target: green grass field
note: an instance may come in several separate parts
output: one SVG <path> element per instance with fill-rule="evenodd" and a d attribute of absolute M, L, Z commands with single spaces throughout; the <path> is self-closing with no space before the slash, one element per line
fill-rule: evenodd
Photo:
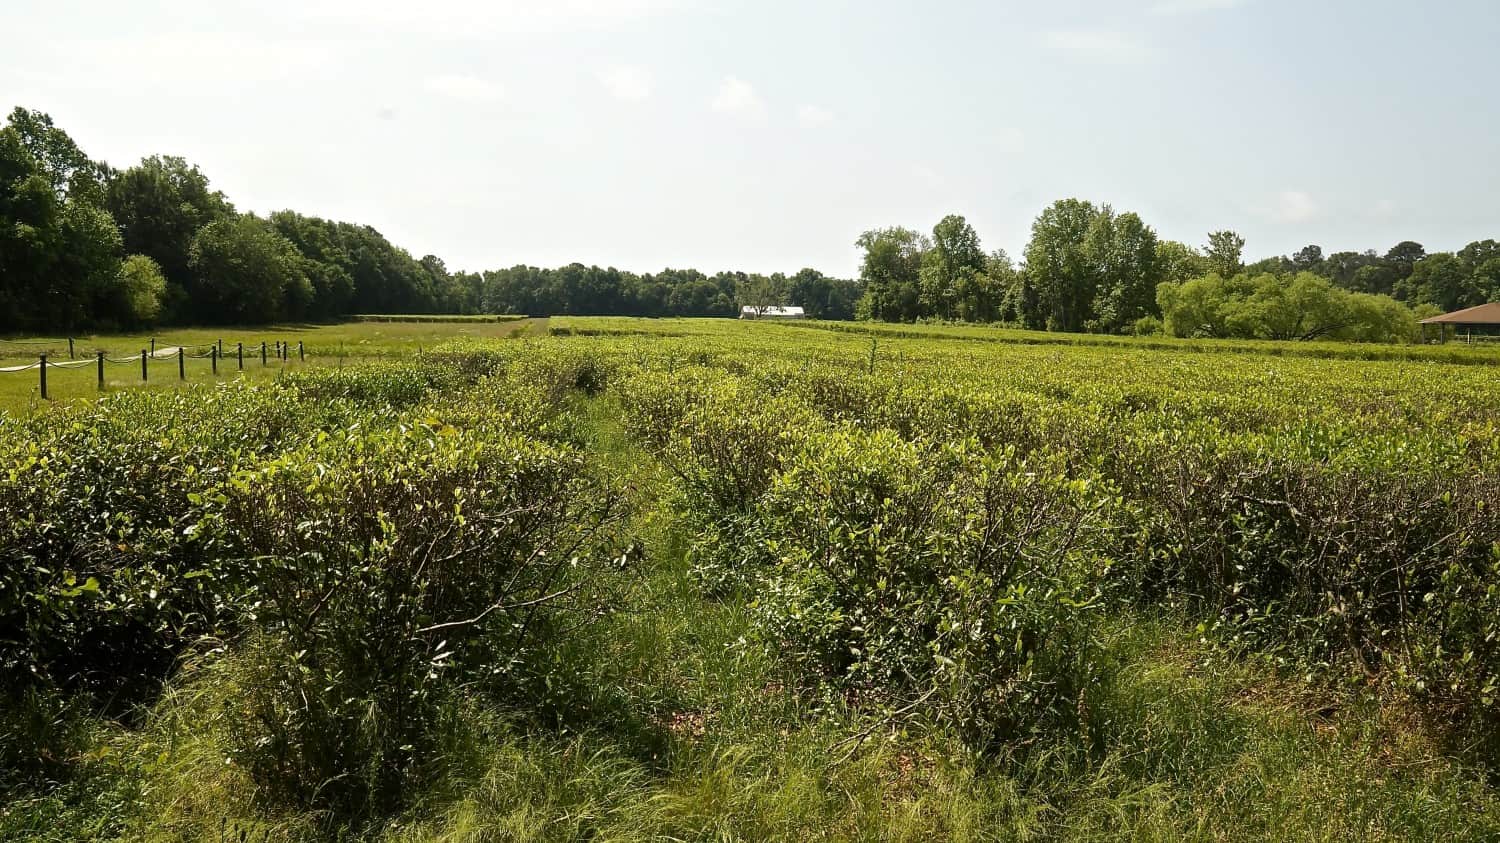
<path fill-rule="evenodd" d="M 1490 840 L 1500 836 L 1495 730 L 1500 553 L 1500 393 L 1484 350 L 1069 339 L 967 328 L 556 318 L 546 323 L 373 323 L 263 332 L 310 348 L 308 365 L 253 367 L 214 386 L 202 370 L 177 389 L 175 361 L 157 362 L 170 389 L 138 389 L 124 376 L 95 404 L 90 369 L 48 411 L 0 374 L 0 505 L 16 514 L 0 536 L 8 689 L 0 700 L 0 840 Z M 158 343 L 208 341 L 216 332 L 183 331 Z M 157 653 L 126 671 L 124 653 Z M 138 336 L 91 340 L 128 349 Z"/>
<path fill-rule="evenodd" d="M 110 359 L 138 358 L 142 350 L 175 346 L 193 346 L 190 355 L 207 354 L 202 345 L 223 343 L 226 357 L 218 363 L 218 380 L 242 376 L 255 380 L 273 378 L 282 371 L 304 366 L 342 365 L 362 359 L 407 355 L 438 343 L 460 339 L 487 339 L 534 335 L 545 332 L 547 320 L 498 320 L 431 323 L 377 321 L 327 325 L 290 325 L 243 329 L 172 329 L 153 334 L 90 335 L 73 338 L 74 359 L 88 359 L 103 350 Z M 182 385 L 176 359 L 149 359 L 147 377 L 143 384 L 139 362 L 106 363 L 104 392 L 130 388 L 176 388 Z M 85 366 L 80 368 L 50 368 L 47 389 L 52 403 L 91 400 L 99 395 L 97 368 Z M 12 337 L 0 341 L 0 367 L 35 362 L 39 354 L 47 353 L 52 360 L 69 361 L 67 338 Z M 34 370 L 0 374 L 0 411 L 31 412 L 42 406 L 38 373 Z M 194 356 L 184 360 L 187 384 L 214 379 L 212 360 Z M 283 362 L 275 357 L 276 342 L 288 343 L 290 359 Z M 244 346 L 244 369 L 240 370 L 237 343 Z M 260 344 L 267 344 L 267 364 L 261 365 Z M 307 356 L 305 363 L 299 356 L 298 343 Z"/>

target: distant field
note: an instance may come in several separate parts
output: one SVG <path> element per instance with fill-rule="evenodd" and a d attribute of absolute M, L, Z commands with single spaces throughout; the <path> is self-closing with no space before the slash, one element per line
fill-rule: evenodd
<path fill-rule="evenodd" d="M 193 328 L 164 330 L 155 334 L 86 335 L 73 338 L 75 359 L 89 358 L 102 349 L 112 358 L 138 357 L 140 350 L 178 345 L 195 346 L 222 341 L 226 357 L 219 367 L 219 378 L 237 377 L 235 344 L 244 343 L 246 378 L 274 378 L 279 371 L 304 365 L 297 357 L 297 343 L 302 342 L 309 367 L 364 359 L 398 357 L 453 340 L 547 335 L 593 337 L 721 338 L 780 336 L 788 349 L 824 347 L 828 342 L 874 341 L 891 353 L 908 356 L 927 346 L 909 340 L 957 341 L 956 349 L 974 343 L 1061 349 L 1072 347 L 1106 352 L 1177 352 L 1210 362 L 1209 355 L 1248 359 L 1285 357 L 1357 361 L 1402 361 L 1486 366 L 1500 364 L 1500 346 L 1414 345 L 1189 340 L 1050 333 L 978 326 L 809 321 L 752 326 L 735 320 L 694 318 L 566 317 L 535 319 L 509 316 L 451 317 L 368 315 L 365 321 L 326 325 L 286 325 L 255 328 Z M 0 367 L 29 363 L 44 351 L 54 360 L 67 360 L 67 338 L 13 337 L 0 340 Z M 97 397 L 95 368 L 53 369 L 49 374 L 49 394 L 55 402 Z M 38 406 L 38 374 L 34 371 L 0 374 L 0 410 L 16 411 Z M 106 367 L 106 390 L 142 387 L 138 364 L 111 364 Z M 176 360 L 151 360 L 147 388 L 179 387 Z M 188 383 L 212 377 L 210 360 L 187 359 Z M 288 342 L 293 358 L 284 365 L 273 356 L 276 341 Z M 260 366 L 260 342 L 268 344 L 268 367 Z"/>
<path fill-rule="evenodd" d="M 106 364 L 106 392 L 127 388 L 174 388 L 181 386 L 176 359 L 153 359 L 148 362 L 148 380 L 143 384 L 138 360 L 141 350 L 193 345 L 188 354 L 204 354 L 206 345 L 222 342 L 225 354 L 217 371 L 219 379 L 239 377 L 237 345 L 244 344 L 244 376 L 256 379 L 274 378 L 280 371 L 305 366 L 337 365 L 360 359 L 403 356 L 440 343 L 460 339 L 504 338 L 544 333 L 547 320 L 517 319 L 502 322 L 471 320 L 452 322 L 363 322 L 328 325 L 283 325 L 252 328 L 200 328 L 166 329 L 156 333 L 85 335 L 73 338 L 74 359 L 93 358 L 99 350 L 114 360 L 133 358 L 130 363 Z M 68 339 L 56 337 L 14 337 L 0 340 L 0 367 L 32 363 L 44 352 L 54 361 L 68 361 Z M 86 366 L 74 369 L 49 368 L 49 397 L 56 403 L 97 398 L 97 368 Z M 0 411 L 17 412 L 40 406 L 38 373 L 34 369 L 22 372 L 0 372 Z M 200 383 L 213 377 L 211 360 L 189 356 L 185 361 L 186 383 Z M 275 342 L 288 343 L 291 358 L 284 363 L 274 356 Z M 267 366 L 261 366 L 260 344 L 267 345 Z M 304 364 L 299 356 L 298 343 L 307 356 Z"/>
<path fill-rule="evenodd" d="M 791 322 L 776 323 L 779 328 L 864 335 L 885 339 L 938 339 L 1040 346 L 1077 346 L 1133 349 L 1359 360 L 1406 360 L 1481 365 L 1500 365 L 1500 343 L 1470 345 L 1455 341 L 1439 345 L 1270 341 L 1211 339 L 1183 339 L 1161 336 L 1144 337 L 1035 331 L 977 325 L 908 324 L 877 322 Z M 625 317 L 563 317 L 549 319 L 550 332 L 556 335 L 700 335 L 728 330 L 723 324 L 738 320 L 689 319 L 676 318 L 644 319 Z"/>
<path fill-rule="evenodd" d="M 362 314 L 351 317 L 354 322 L 402 322 L 425 323 L 465 323 L 510 322 L 526 319 L 525 315 L 503 314 L 456 315 L 450 314 L 422 314 L 400 315 L 376 314 Z"/>

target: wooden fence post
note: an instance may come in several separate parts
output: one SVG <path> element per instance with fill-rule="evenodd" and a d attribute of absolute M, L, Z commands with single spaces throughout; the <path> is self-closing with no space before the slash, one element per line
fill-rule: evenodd
<path fill-rule="evenodd" d="M 72 337 L 68 337 L 69 356 L 69 360 L 73 360 L 75 355 L 74 340 Z"/>
<path fill-rule="evenodd" d="M 237 344 L 238 369 L 242 371 L 244 367 L 243 356 L 243 342 Z"/>
<path fill-rule="evenodd" d="M 305 363 L 305 349 L 303 341 L 299 341 L 299 360 Z"/>
<path fill-rule="evenodd" d="M 261 355 L 263 367 L 267 365 L 267 344 L 263 341 L 261 344 Z"/>
<path fill-rule="evenodd" d="M 46 353 L 41 353 L 39 357 L 40 387 L 40 395 L 43 400 L 48 400 L 47 369 L 47 357 Z"/>
<path fill-rule="evenodd" d="M 218 360 L 219 352 L 217 346 L 211 346 L 211 351 L 210 355 L 212 371 L 213 375 L 217 376 L 218 370 Z"/>
<path fill-rule="evenodd" d="M 150 353 L 154 355 L 156 348 L 155 350 L 156 341 L 155 337 L 150 337 Z"/>
<path fill-rule="evenodd" d="M 141 370 L 143 383 L 148 380 L 148 351 L 144 348 L 141 353 Z"/>
<path fill-rule="evenodd" d="M 178 351 L 179 375 L 179 380 L 185 380 L 185 349 L 179 346 Z"/>
<path fill-rule="evenodd" d="M 97 387 L 100 392 L 104 389 L 105 379 L 105 353 L 102 351 L 97 351 Z"/>

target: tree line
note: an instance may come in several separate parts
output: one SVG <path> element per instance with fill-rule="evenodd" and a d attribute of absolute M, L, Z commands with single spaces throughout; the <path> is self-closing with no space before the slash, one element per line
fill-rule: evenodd
<path fill-rule="evenodd" d="M 1406 240 L 1386 252 L 1339 252 L 1327 256 L 1314 244 L 1292 254 L 1245 264 L 1243 236 L 1228 230 L 1211 232 L 1202 248 L 1160 238 L 1137 214 L 1068 198 L 1050 205 L 1035 219 L 1022 262 L 1015 262 L 1002 250 L 985 252 L 974 229 L 959 215 L 944 217 L 928 235 L 902 227 L 868 230 L 855 243 L 862 251 L 860 317 L 887 321 L 950 320 L 1003 323 L 1039 330 L 1150 334 L 1163 332 L 1183 337 L 1408 341 L 1414 337 L 1418 318 L 1500 299 L 1500 242 L 1478 241 L 1455 253 L 1427 253 L 1421 244 Z"/>
<path fill-rule="evenodd" d="M 723 271 L 711 276 L 696 270 L 667 269 L 655 274 L 641 274 L 575 263 L 555 270 L 522 265 L 492 272 L 460 274 L 460 285 L 471 292 L 479 312 L 522 313 L 534 316 L 567 315 L 679 316 L 734 317 L 743 305 L 789 304 L 803 306 L 811 319 L 852 320 L 861 287 L 853 280 L 833 278 L 813 269 L 804 269 L 791 276 L 780 273 L 768 275 Z"/>
<path fill-rule="evenodd" d="M 643 274 L 574 263 L 557 269 L 525 266 L 478 272 L 450 272 L 438 256 L 414 257 L 368 226 L 283 211 L 263 216 L 238 211 L 200 169 L 177 156 L 151 156 L 122 171 L 92 159 L 46 114 L 17 107 L 0 130 L 0 332 L 130 328 L 159 324 L 243 324 L 332 319 L 358 313 L 516 313 L 532 315 L 735 316 L 742 305 L 799 304 L 811 318 L 1000 323 L 1044 330 L 1280 339 L 1408 340 L 1419 316 L 1500 300 L 1500 242 L 1481 240 L 1453 253 L 1430 253 L 1408 240 L 1387 251 L 1325 253 L 1318 245 L 1246 265 L 1243 237 L 1232 231 L 1213 231 L 1202 248 L 1162 238 L 1136 214 L 1077 199 L 1062 199 L 1041 211 L 1019 262 L 1002 250 L 985 251 L 974 228 L 960 215 L 945 216 L 928 234 L 901 227 L 868 230 L 855 242 L 863 254 L 858 279 L 839 279 L 808 268 L 791 275 L 670 269 Z"/>
<path fill-rule="evenodd" d="M 809 268 L 791 276 L 673 270 L 644 275 L 576 264 L 552 270 L 523 266 L 487 272 L 451 272 L 437 256 L 414 257 L 368 225 L 329 220 L 285 210 L 262 216 L 237 210 L 199 168 L 176 156 L 151 156 L 122 171 L 90 158 L 47 114 L 16 107 L 0 132 L 0 332 L 42 332 L 141 327 L 159 324 L 262 324 L 280 321 L 327 320 L 358 313 L 522 313 L 531 315 L 734 316 L 741 302 L 764 299 L 801 304 L 816 318 L 852 319 L 859 288 L 854 281 L 830 278 Z"/>

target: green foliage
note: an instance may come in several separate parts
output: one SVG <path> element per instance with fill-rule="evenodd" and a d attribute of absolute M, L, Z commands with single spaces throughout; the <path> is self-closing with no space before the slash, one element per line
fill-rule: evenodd
<path fill-rule="evenodd" d="M 1205 251 L 1207 262 L 1207 271 L 1223 277 L 1232 277 L 1244 270 L 1243 250 L 1246 243 L 1245 239 L 1235 231 L 1221 230 L 1209 233 Z"/>
<path fill-rule="evenodd" d="M 888 321 L 912 322 L 924 313 L 921 308 L 921 269 L 923 257 L 931 247 L 930 241 L 918 232 L 903 228 L 895 227 L 864 232 L 854 244 L 864 251 L 859 278 L 865 290 L 859 306 L 859 317 Z"/>
<path fill-rule="evenodd" d="M 664 463 L 680 482 L 686 514 L 699 534 L 690 551 L 694 576 L 709 593 L 724 594 L 754 585 L 766 564 L 766 556 L 755 540 L 764 527 L 751 511 L 789 460 L 793 460 L 802 438 L 817 423 L 812 412 L 795 400 L 764 396 L 752 382 L 714 377 L 712 371 L 694 368 L 668 374 L 638 374 L 624 380 L 617 390 L 626 412 L 626 427 L 659 453 Z M 744 412 L 754 402 L 756 412 Z"/>
<path fill-rule="evenodd" d="M 519 438 L 482 438 L 435 422 L 374 431 L 351 428 L 319 436 L 308 448 L 232 477 L 204 528 L 219 555 L 241 561 L 245 588 L 264 638 L 250 651 L 251 680 L 236 705 L 234 755 L 269 798 L 307 808 L 328 808 L 342 815 L 368 814 L 398 804 L 417 775 L 419 761 L 433 751 L 436 715 L 453 683 L 479 677 L 503 691 L 519 684 L 514 674 L 564 625 L 586 617 L 598 606 L 595 578 L 608 569 L 595 542 L 614 514 L 612 496 L 591 484 L 580 456 Z"/>
<path fill-rule="evenodd" d="M 1306 341 L 1324 338 L 1361 342 L 1401 343 L 1414 341 L 1417 331 L 1416 318 L 1409 308 L 1386 296 L 1347 292 L 1309 271 L 1290 276 L 1240 274 L 1229 279 L 1213 274 L 1181 283 L 1165 282 L 1157 288 L 1157 299 L 1167 331 L 1177 337 L 1207 337 Z"/>
<path fill-rule="evenodd" d="M 1132 326 L 1131 333 L 1136 336 L 1154 336 L 1161 335 L 1164 331 L 1164 325 L 1160 318 L 1153 316 L 1144 316 L 1136 320 Z"/>
<path fill-rule="evenodd" d="M 1075 199 L 1059 201 L 1045 209 L 1032 225 L 1032 236 L 1025 253 L 1028 275 L 1038 294 L 1039 316 L 1051 330 L 1079 331 L 1092 316 L 1093 300 L 1098 291 L 1099 280 L 1085 246 L 1091 226 L 1100 213 L 1092 203 Z"/>
<path fill-rule="evenodd" d="M 142 255 L 131 255 L 122 262 L 117 287 L 113 293 L 119 300 L 102 311 L 118 314 L 123 324 L 134 326 L 153 324 L 161 314 L 164 300 L 167 290 L 167 282 L 159 266 L 149 257 Z"/>
<path fill-rule="evenodd" d="M 213 221 L 198 231 L 190 250 L 190 265 L 196 276 L 189 292 L 200 309 L 203 321 L 221 324 L 251 324 L 298 317 L 305 311 L 314 291 L 303 269 L 303 261 L 293 245 L 266 222 L 252 215 Z"/>
<path fill-rule="evenodd" d="M 1027 274 L 1037 293 L 1036 312 L 1027 322 L 1044 322 L 1052 330 L 1120 333 L 1143 315 L 1155 315 L 1154 289 L 1164 276 L 1165 268 L 1159 261 L 1157 235 L 1133 213 L 1117 214 L 1108 205 L 1100 208 L 1076 199 L 1059 201 L 1042 212 L 1033 225 L 1032 239 L 1026 250 Z"/>
<path fill-rule="evenodd" d="M 234 465 L 277 447 L 278 440 L 311 420 L 276 390 L 226 388 L 196 395 L 123 393 L 70 413 L 50 414 L 28 423 L 5 418 L 0 496 L 8 516 L 0 533 L 0 636 L 7 642 L 0 663 L 8 687 L 65 687 L 84 692 L 102 702 L 123 707 L 152 693 L 182 649 L 200 637 L 223 633 L 235 596 L 218 587 L 221 561 L 205 555 L 195 526 L 206 498 Z"/>
<path fill-rule="evenodd" d="M 568 442 L 571 432 L 553 422 L 559 407 L 526 372 L 511 377 L 493 357 L 481 364 L 447 351 L 425 362 L 307 372 L 273 386 L 121 395 L 29 420 L 2 419 L 0 501 L 13 514 L 0 535 L 0 654 L 9 711 L 36 711 L 7 729 L 0 751 L 19 761 L 65 750 L 68 719 L 49 711 L 122 714 L 151 701 L 184 654 L 207 645 L 206 677 L 226 665 L 243 685 L 217 720 L 232 732 L 227 752 L 267 801 L 357 818 L 392 809 L 420 777 L 441 709 L 459 686 L 484 687 L 489 699 L 521 711 L 556 707 L 563 682 L 553 656 L 570 632 L 604 614 L 625 561 L 614 527 L 623 512 L 616 492 Z M 594 377 L 585 356 L 560 355 L 554 381 L 576 386 Z M 474 394 L 429 402 L 434 389 Z M 548 362 L 532 359 L 530 372 L 543 372 Z"/>
<path fill-rule="evenodd" d="M 973 444 L 931 445 L 905 442 L 891 434 L 841 431 L 811 438 L 763 501 L 767 547 L 778 559 L 778 572 L 761 601 L 768 632 L 791 660 L 840 691 L 866 696 L 905 715 L 917 706 L 982 749 L 1052 731 L 1086 728 L 1086 693 L 1100 677 L 1092 634 L 1098 576 L 1086 554 L 1098 504 L 1086 482 L 1070 482 L 1004 452 L 986 454 Z"/>
<path fill-rule="evenodd" d="M 119 269 L 120 235 L 108 213 L 100 207 L 100 168 L 81 154 L 70 138 L 45 115 L 17 108 L 0 134 L 0 279 L 0 332 L 47 326 L 75 327 L 88 321 L 92 305 L 114 282 Z"/>
<path fill-rule="evenodd" d="M 220 192 L 211 189 L 207 176 L 183 158 L 170 156 L 152 156 L 113 176 L 107 185 L 107 207 L 119 227 L 125 252 L 146 256 L 154 260 L 172 288 L 171 303 L 183 310 L 176 318 L 198 320 L 212 315 L 199 312 L 185 297 L 196 279 L 190 262 L 193 240 L 199 229 L 211 222 L 232 217 L 235 209 Z M 111 309 L 102 314 L 114 314 Z"/>
<path fill-rule="evenodd" d="M 269 385 L 130 394 L 0 421 L 0 508 L 17 516 L 0 536 L 0 765 L 0 837 L 20 839 L 435 839 L 472 837 L 988 839 L 994 837 L 1493 837 L 1500 558 L 1493 353 L 1423 348 L 1045 335 L 964 326 L 756 325 L 725 321 L 562 320 L 560 337 L 438 344 L 409 325 L 370 325 L 351 335 L 427 350 L 409 359 L 296 371 Z M 647 549 L 643 577 L 624 570 L 634 539 Z"/>
<path fill-rule="evenodd" d="M 989 289 L 984 275 L 986 259 L 977 234 L 963 217 L 950 214 L 933 228 L 932 248 L 923 255 L 919 272 L 920 299 L 925 312 L 946 320 L 962 316 L 974 321 L 992 321 L 996 297 Z"/>

